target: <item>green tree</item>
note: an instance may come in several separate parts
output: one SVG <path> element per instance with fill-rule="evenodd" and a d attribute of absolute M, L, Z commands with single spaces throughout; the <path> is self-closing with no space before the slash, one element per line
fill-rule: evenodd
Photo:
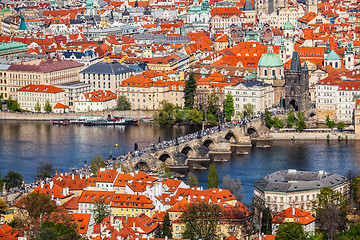
<path fill-rule="evenodd" d="M 216 93 L 212 93 L 208 96 L 207 109 L 207 118 L 206 120 L 210 122 L 212 124 L 216 124 L 217 120 L 217 118 L 219 111 L 219 104 L 218 106 L 219 98 L 214 94 Z"/>
<path fill-rule="evenodd" d="M 154 231 L 154 238 L 163 238 L 162 235 L 162 228 L 160 224 L 158 224 Z"/>
<path fill-rule="evenodd" d="M 191 187 L 199 187 L 199 182 L 197 176 L 191 172 L 189 172 L 187 178 L 187 183 L 186 181 L 187 185 L 189 185 Z"/>
<path fill-rule="evenodd" d="M 92 211 L 94 215 L 95 224 L 100 224 L 103 220 L 105 217 L 110 216 L 111 212 L 110 211 L 109 205 L 106 203 L 105 203 L 104 199 L 100 199 L 100 198 L 96 201 L 95 202 L 94 207 Z"/>
<path fill-rule="evenodd" d="M 269 130 L 270 132 L 270 130 L 274 124 L 274 119 L 273 121 L 272 116 L 271 112 L 270 112 L 266 110 L 265 113 L 265 124 L 266 126 Z"/>
<path fill-rule="evenodd" d="M 191 124 L 200 124 L 203 120 L 203 112 L 200 110 L 194 109 L 190 109 L 189 111 L 188 109 L 188 113 L 187 116 L 186 121 Z"/>
<path fill-rule="evenodd" d="M 8 210 L 7 205 L 3 199 L 1 197 L 0 200 L 0 218 L 1 220 L 1 215 L 7 211 Z"/>
<path fill-rule="evenodd" d="M 235 111 L 234 107 L 234 103 L 233 96 L 229 93 L 228 93 L 225 98 L 224 105 L 224 109 L 226 120 L 227 122 L 231 121 L 232 115 L 233 115 Z"/>
<path fill-rule="evenodd" d="M 166 102 L 168 101 L 163 101 L 161 102 L 160 103 L 160 109 L 158 113 L 155 113 L 153 117 L 155 121 L 161 124 L 171 124 L 175 122 L 175 108 L 174 104 L 170 103 Z"/>
<path fill-rule="evenodd" d="M 75 224 L 66 224 L 59 222 L 60 223 L 56 223 L 49 221 L 47 221 L 43 223 L 42 224 L 40 228 L 35 234 L 35 239 L 38 240 L 73 240 L 71 239 L 77 240 L 81 240 L 82 236 L 76 232 L 77 225 Z"/>
<path fill-rule="evenodd" d="M 12 188 L 21 186 L 23 182 L 23 176 L 20 174 L 11 170 L 10 169 L 7 173 L 7 175 L 3 178 L 3 182 L 5 183 L 7 188 Z"/>
<path fill-rule="evenodd" d="M 277 129 L 284 128 L 285 125 L 283 121 L 277 117 L 274 117 L 273 120 L 273 126 Z"/>
<path fill-rule="evenodd" d="M 54 173 L 54 171 L 52 163 L 41 163 L 38 168 L 37 170 L 36 179 L 39 180 L 43 180 L 47 178 L 50 178 Z"/>
<path fill-rule="evenodd" d="M 35 106 L 34 109 L 35 112 L 41 112 L 41 107 L 39 101 L 37 101 Z"/>
<path fill-rule="evenodd" d="M 187 81 L 186 81 L 184 93 L 185 107 L 191 109 L 194 107 L 194 103 L 196 86 L 196 83 L 193 72 L 192 74 L 191 72 Z"/>
<path fill-rule="evenodd" d="M 9 110 L 16 111 L 21 111 L 21 109 L 17 99 L 13 100 L 12 100 L 10 96 L 9 99 L 7 101 L 7 105 Z"/>
<path fill-rule="evenodd" d="M 48 215 L 53 212 L 57 209 L 57 207 L 54 201 L 52 201 L 50 197 L 46 195 L 38 193 L 32 193 L 26 197 L 24 203 L 24 207 L 27 211 L 29 215 L 32 219 L 37 219 L 41 216 L 48 214 Z"/>
<path fill-rule="evenodd" d="M 335 191 L 328 187 L 324 187 L 317 196 L 317 200 L 313 202 L 313 207 L 316 213 L 316 220 L 319 227 L 323 232 L 329 239 L 333 239 L 337 231 L 341 231 L 345 229 L 346 224 L 347 220 L 346 221 L 347 209 L 347 201 L 345 197 L 339 191 Z"/>
<path fill-rule="evenodd" d="M 1 176 L 1 169 L 0 172 L 0 192 L 2 192 L 3 188 L 3 180 Z"/>
<path fill-rule="evenodd" d="M 350 226 L 349 230 L 343 232 L 337 235 L 336 238 L 338 240 L 360 240 L 360 223 L 356 223 L 358 224 L 352 225 Z"/>
<path fill-rule="evenodd" d="M 208 185 L 207 187 L 208 189 L 213 188 L 218 188 L 218 174 L 216 170 L 215 164 L 212 162 L 209 167 L 208 180 Z"/>
<path fill-rule="evenodd" d="M 279 228 L 276 232 L 275 240 L 303 240 L 307 239 L 307 236 L 301 224 L 300 223 L 290 222 L 288 223 L 284 223 L 280 224 Z"/>
<path fill-rule="evenodd" d="M 328 129 L 329 127 L 332 131 L 335 125 L 335 122 L 330 120 L 329 115 L 327 115 L 326 120 L 325 119 L 326 124 L 328 127 Z"/>
<path fill-rule="evenodd" d="M 243 116 L 246 117 L 251 117 L 255 114 L 254 107 L 251 103 L 247 103 L 249 104 L 245 104 L 243 108 L 244 108 L 243 112 Z"/>
<path fill-rule="evenodd" d="M 186 206 L 185 210 L 180 219 L 187 224 L 186 225 L 184 235 L 184 239 L 199 240 L 197 239 L 209 240 L 213 239 L 214 234 L 217 232 L 218 223 L 222 213 L 220 206 L 218 204 L 214 203 L 198 202 L 200 203 L 191 203 Z"/>
<path fill-rule="evenodd" d="M 120 95 L 117 100 L 117 103 L 116 110 L 124 111 L 125 110 L 130 110 L 131 108 L 131 104 L 126 96 L 122 95 Z"/>
<path fill-rule="evenodd" d="M 346 126 L 344 122 L 340 122 L 337 124 L 337 128 L 339 131 L 343 131 Z"/>
<path fill-rule="evenodd" d="M 45 103 L 44 110 L 46 112 L 52 112 L 52 107 L 48 99 Z"/>
<path fill-rule="evenodd" d="M 266 208 L 262 208 L 261 213 L 262 211 L 261 226 L 261 232 L 265 234 L 272 234 L 272 218 L 271 211 L 267 206 Z"/>
<path fill-rule="evenodd" d="M 240 179 L 236 179 L 236 180 L 230 177 L 232 176 L 229 175 L 225 175 L 227 176 L 223 177 L 222 182 L 224 188 L 229 190 L 236 198 L 238 201 L 242 201 L 244 197 L 243 194 L 243 189 L 242 184 Z"/>
<path fill-rule="evenodd" d="M 287 127 L 292 128 L 295 122 L 295 115 L 293 111 L 291 109 L 287 114 L 286 123 Z"/>
<path fill-rule="evenodd" d="M 161 171 L 163 172 L 163 176 L 161 177 L 166 178 L 170 178 L 171 176 L 170 167 L 164 162 L 162 163 L 161 164 Z"/>
<path fill-rule="evenodd" d="M 157 238 L 163 238 L 162 232 L 162 228 L 160 224 L 158 224 L 154 231 L 154 237 Z"/>
<path fill-rule="evenodd" d="M 305 120 L 304 113 L 302 112 L 298 112 L 297 115 L 297 120 L 295 126 L 296 124 L 296 130 L 300 132 L 301 132 L 307 128 L 307 126 Z"/>
<path fill-rule="evenodd" d="M 356 178 L 352 180 L 351 184 L 352 196 L 354 204 L 358 207 L 360 207 L 360 176 L 357 176 Z"/>
<path fill-rule="evenodd" d="M 107 167 L 106 166 L 104 160 L 104 158 L 98 155 L 97 155 L 91 160 L 90 169 L 91 167 L 91 172 L 94 174 L 96 174 L 98 170 L 98 169 L 103 168 Z"/>
<path fill-rule="evenodd" d="M 168 211 L 167 213 L 166 211 L 165 216 L 163 222 L 162 230 L 162 234 L 163 238 L 168 237 L 166 238 L 172 239 L 173 237 L 172 227 L 169 215 Z"/>

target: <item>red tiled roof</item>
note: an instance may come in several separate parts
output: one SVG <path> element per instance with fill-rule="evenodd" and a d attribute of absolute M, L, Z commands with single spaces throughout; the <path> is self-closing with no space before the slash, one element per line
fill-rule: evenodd
<path fill-rule="evenodd" d="M 62 89 L 51 85 L 42 85 L 31 84 L 24 86 L 17 90 L 17 91 L 26 92 L 36 92 L 41 93 L 39 92 L 46 93 L 57 93 L 66 91 Z"/>
<path fill-rule="evenodd" d="M 86 234 L 89 225 L 90 219 L 91 214 L 77 213 L 72 213 L 71 216 L 71 222 L 74 223 L 76 222 L 78 226 L 77 229 L 78 233 L 81 234 Z"/>
<path fill-rule="evenodd" d="M 43 73 L 47 72 L 51 72 L 63 70 L 71 68 L 74 68 L 83 66 L 84 64 L 71 60 L 62 60 L 56 59 L 58 60 L 50 59 L 46 59 L 39 62 L 41 63 L 36 65 L 28 64 L 12 64 L 8 69 L 8 71 L 12 71 L 33 72 L 43 72 Z"/>
<path fill-rule="evenodd" d="M 117 99 L 117 95 L 111 91 L 107 90 L 97 90 L 99 91 L 95 91 L 83 94 L 85 95 L 85 102 L 102 102 L 109 101 L 115 99 Z M 82 101 L 77 101 L 80 102 Z"/>
<path fill-rule="evenodd" d="M 290 220 L 299 223 L 303 225 L 306 225 L 314 221 L 315 221 L 315 219 L 311 214 L 311 213 L 298 208 L 290 208 L 292 207 L 288 208 L 275 215 L 272 221 L 272 223 L 280 224 L 284 222 L 285 220 L 288 221 Z"/>

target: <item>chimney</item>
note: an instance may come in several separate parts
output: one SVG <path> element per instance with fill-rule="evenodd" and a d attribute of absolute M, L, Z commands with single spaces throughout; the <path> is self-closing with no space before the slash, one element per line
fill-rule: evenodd
<path fill-rule="evenodd" d="M 72 174 L 72 179 L 74 179 L 74 174 Z"/>
<path fill-rule="evenodd" d="M 52 180 L 50 183 L 50 190 L 54 189 L 53 188 L 54 182 Z"/>
<path fill-rule="evenodd" d="M 114 223 L 114 215 L 110 215 L 110 224 L 113 225 Z"/>
<path fill-rule="evenodd" d="M 42 180 L 40 183 L 41 188 L 42 190 L 44 186 L 44 182 Z"/>
<path fill-rule="evenodd" d="M 133 223 L 133 228 L 135 228 L 135 220 Z"/>
<path fill-rule="evenodd" d="M 165 240 L 168 240 L 168 236 L 165 236 Z"/>
<path fill-rule="evenodd" d="M 293 207 L 292 210 L 292 215 L 295 216 L 295 207 Z"/>
<path fill-rule="evenodd" d="M 62 189 L 62 193 L 64 196 L 68 195 L 66 193 L 66 188 L 64 188 Z"/>
<path fill-rule="evenodd" d="M 188 203 L 190 203 L 190 200 L 191 198 L 189 194 L 188 199 Z"/>

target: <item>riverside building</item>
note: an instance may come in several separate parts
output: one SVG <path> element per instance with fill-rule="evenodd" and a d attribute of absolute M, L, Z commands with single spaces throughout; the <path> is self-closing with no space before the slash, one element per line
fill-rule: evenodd
<path fill-rule="evenodd" d="M 291 169 L 287 170 L 281 170 L 267 175 L 255 182 L 254 187 L 254 199 L 268 207 L 274 212 L 278 212 L 290 207 L 296 207 L 305 210 L 312 211 L 312 201 L 314 201 L 322 188 L 328 187 L 345 195 L 349 194 L 349 187 L 350 183 L 346 177 L 334 173 L 330 173 L 323 171 L 314 172 L 310 171 L 299 171 Z"/>

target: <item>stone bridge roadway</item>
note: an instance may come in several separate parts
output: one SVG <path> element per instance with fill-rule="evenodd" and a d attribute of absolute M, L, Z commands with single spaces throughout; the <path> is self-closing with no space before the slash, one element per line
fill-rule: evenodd
<path fill-rule="evenodd" d="M 244 126 L 236 126 L 211 133 L 205 136 L 200 137 L 172 146 L 152 152 L 146 153 L 139 157 L 133 158 L 126 162 L 128 169 L 138 170 L 155 169 L 159 169 L 161 163 L 165 162 L 170 168 L 172 172 L 185 173 L 190 169 L 202 169 L 206 168 L 211 160 L 216 161 L 226 161 L 230 159 L 231 153 L 235 151 L 238 154 L 244 154 L 248 153 L 249 149 L 252 145 L 252 139 L 262 139 L 267 138 L 266 134 L 268 130 L 265 126 L 263 120 L 258 119 L 248 123 Z"/>

